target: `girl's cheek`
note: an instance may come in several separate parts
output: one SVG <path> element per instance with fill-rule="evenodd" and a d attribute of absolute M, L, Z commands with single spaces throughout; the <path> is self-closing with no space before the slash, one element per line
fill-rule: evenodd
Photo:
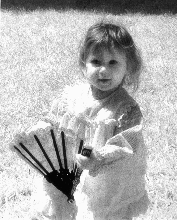
<path fill-rule="evenodd" d="M 93 74 L 95 72 L 95 68 L 91 67 L 90 67 L 87 72 L 91 74 Z"/>
<path fill-rule="evenodd" d="M 88 72 L 88 75 L 92 76 L 96 75 L 99 71 L 98 68 L 93 67 L 89 69 L 88 68 L 87 74 Z"/>

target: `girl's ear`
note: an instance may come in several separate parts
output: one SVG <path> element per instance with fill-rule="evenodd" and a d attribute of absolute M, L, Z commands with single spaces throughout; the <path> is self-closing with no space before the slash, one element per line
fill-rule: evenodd
<path fill-rule="evenodd" d="M 122 80 L 122 85 L 127 84 L 127 83 L 129 80 L 129 73 L 127 69 L 125 76 L 124 74 L 124 76 Z"/>
<path fill-rule="evenodd" d="M 131 75 L 128 73 L 125 75 L 124 84 L 126 85 L 130 85 L 132 81 Z"/>

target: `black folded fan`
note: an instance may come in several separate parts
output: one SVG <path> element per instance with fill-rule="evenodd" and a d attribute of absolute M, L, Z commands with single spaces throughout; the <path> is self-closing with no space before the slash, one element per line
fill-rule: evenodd
<path fill-rule="evenodd" d="M 73 161 L 72 168 L 68 168 L 68 162 L 66 146 L 66 137 L 64 131 L 61 131 L 59 135 L 61 140 L 62 149 L 60 149 L 60 154 L 59 151 L 58 146 L 55 134 L 53 129 L 50 129 L 50 133 L 48 137 L 52 139 L 53 147 L 50 151 L 54 150 L 55 152 L 55 156 L 56 156 L 59 167 L 59 169 L 56 169 L 53 164 L 50 157 L 41 142 L 38 136 L 34 134 L 33 136 L 38 148 L 42 153 L 46 161 L 42 164 L 37 158 L 37 153 L 35 157 L 34 153 L 32 154 L 30 150 L 25 146 L 26 144 L 19 142 L 18 146 L 13 145 L 13 147 L 18 153 L 24 159 L 45 177 L 46 180 L 51 183 L 59 190 L 67 196 L 69 204 L 70 202 L 71 204 L 74 200 L 74 196 L 73 195 L 76 188 L 80 181 L 80 178 L 82 171 L 77 165 L 77 163 Z M 83 148 L 83 140 L 80 140 L 80 142 L 78 148 L 78 153 L 83 155 L 89 157 L 91 152 L 89 149 Z M 51 171 L 45 167 L 49 164 L 50 170 Z M 44 164 L 48 164 L 44 166 Z"/>

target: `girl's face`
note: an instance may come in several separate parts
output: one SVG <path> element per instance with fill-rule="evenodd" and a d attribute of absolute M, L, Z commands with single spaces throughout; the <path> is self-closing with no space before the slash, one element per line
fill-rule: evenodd
<path fill-rule="evenodd" d="M 85 63 L 85 67 L 83 73 L 86 78 L 94 91 L 95 92 L 99 91 L 100 92 L 106 92 L 110 94 L 110 92 L 115 90 L 121 83 L 127 72 L 127 69 L 126 58 L 125 54 L 116 49 L 114 50 L 109 51 L 105 49 L 102 49 L 102 50 L 94 52 L 89 53 Z"/>

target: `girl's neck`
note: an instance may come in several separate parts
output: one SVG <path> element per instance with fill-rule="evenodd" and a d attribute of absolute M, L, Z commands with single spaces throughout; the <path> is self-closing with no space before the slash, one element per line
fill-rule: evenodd
<path fill-rule="evenodd" d="M 94 98 L 94 99 L 99 100 L 101 100 L 107 98 L 109 96 L 115 91 L 119 88 L 121 87 L 119 86 L 113 89 L 108 91 L 104 91 L 97 89 L 92 86 L 91 87 L 91 91 Z"/>

